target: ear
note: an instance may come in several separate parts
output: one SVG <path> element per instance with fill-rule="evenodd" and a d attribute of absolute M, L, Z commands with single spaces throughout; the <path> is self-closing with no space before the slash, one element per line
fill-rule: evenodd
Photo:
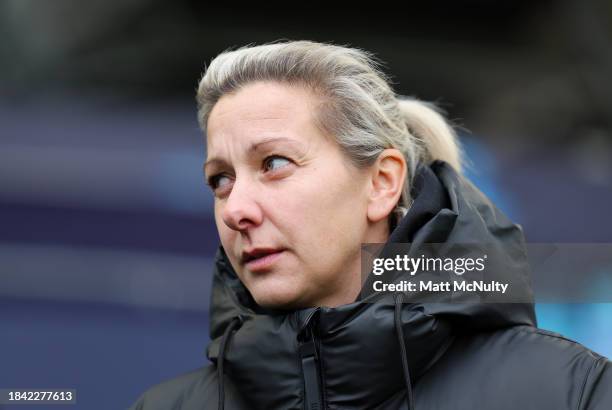
<path fill-rule="evenodd" d="M 399 150 L 395 149 L 385 149 L 381 153 L 371 168 L 370 181 L 370 189 L 368 195 L 368 200 L 367 217 L 370 222 L 377 222 L 387 218 L 393 210 L 399 201 L 404 185 L 406 179 L 407 169 L 405 158 Z"/>

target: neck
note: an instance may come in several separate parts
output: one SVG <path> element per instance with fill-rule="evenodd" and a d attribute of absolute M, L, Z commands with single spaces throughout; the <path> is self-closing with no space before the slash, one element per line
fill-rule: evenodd
<path fill-rule="evenodd" d="M 346 275 L 339 275 L 341 283 L 339 286 L 335 287 L 338 291 L 318 301 L 314 306 L 329 307 L 336 307 L 347 304 L 354 303 L 357 299 L 361 291 L 363 283 L 362 270 L 361 261 L 362 263 L 361 247 L 361 243 L 359 247 L 355 252 L 352 258 L 354 262 Z M 362 243 L 386 243 L 389 237 L 389 226 L 386 220 L 370 225 L 364 237 Z"/>

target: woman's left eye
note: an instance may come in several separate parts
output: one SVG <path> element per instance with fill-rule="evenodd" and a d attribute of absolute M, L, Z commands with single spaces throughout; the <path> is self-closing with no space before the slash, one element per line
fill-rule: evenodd
<path fill-rule="evenodd" d="M 284 157 L 280 156 L 269 156 L 271 157 L 267 157 L 264 161 L 264 170 L 267 171 L 272 171 L 283 167 L 291 163 L 292 162 L 288 159 Z"/>

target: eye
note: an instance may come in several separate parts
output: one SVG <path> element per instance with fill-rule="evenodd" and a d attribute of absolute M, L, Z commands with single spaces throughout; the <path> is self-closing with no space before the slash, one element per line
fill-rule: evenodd
<path fill-rule="evenodd" d="M 219 175 L 214 175 L 208 178 L 207 183 L 214 192 L 218 189 L 230 184 L 231 180 L 227 175 L 223 174 L 217 174 Z"/>
<path fill-rule="evenodd" d="M 282 168 L 286 166 L 292 162 L 288 159 L 284 157 L 280 156 L 270 156 L 265 159 L 263 163 L 263 167 L 265 171 L 273 171 L 277 169 Z"/>

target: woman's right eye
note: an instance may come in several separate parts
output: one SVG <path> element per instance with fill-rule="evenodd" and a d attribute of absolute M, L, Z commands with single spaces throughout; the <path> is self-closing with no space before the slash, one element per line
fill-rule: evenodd
<path fill-rule="evenodd" d="M 208 180 L 208 184 L 215 193 L 218 189 L 222 189 L 232 183 L 230 177 L 224 174 L 218 174 L 220 175 L 215 175 L 209 178 Z"/>

